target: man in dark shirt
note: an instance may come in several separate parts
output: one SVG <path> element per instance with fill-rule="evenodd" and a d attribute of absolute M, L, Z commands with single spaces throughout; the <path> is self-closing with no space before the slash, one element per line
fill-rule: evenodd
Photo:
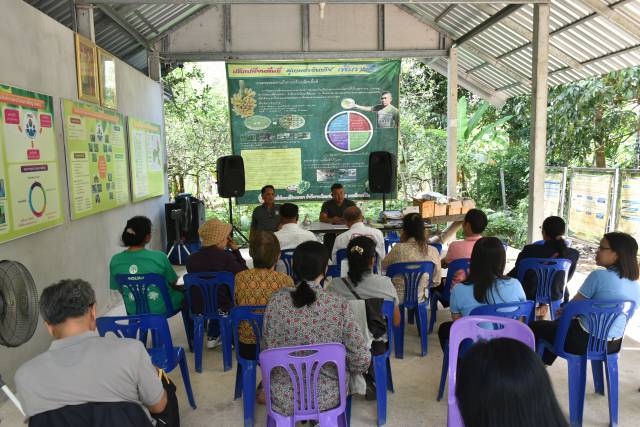
<path fill-rule="evenodd" d="M 275 189 L 272 185 L 265 185 L 261 190 L 261 194 L 263 203 L 255 208 L 252 215 L 251 230 L 269 231 L 273 232 L 277 231 L 280 221 L 280 217 L 279 213 L 280 205 L 274 203 L 276 194 Z"/>
<path fill-rule="evenodd" d="M 345 198 L 345 194 L 344 187 L 339 183 L 334 183 L 331 187 L 331 199 L 324 202 L 321 209 L 319 220 L 322 222 L 332 224 L 346 224 L 346 223 L 343 217 L 344 212 L 347 208 L 356 206 L 354 202 Z M 323 238 L 323 242 L 331 254 L 336 237 L 336 233 L 326 233 Z"/>

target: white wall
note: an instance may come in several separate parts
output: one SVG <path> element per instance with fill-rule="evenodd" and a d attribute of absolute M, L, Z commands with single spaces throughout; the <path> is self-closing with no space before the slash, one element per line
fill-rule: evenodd
<path fill-rule="evenodd" d="M 108 264 L 111 256 L 119 250 L 119 236 L 128 218 L 135 215 L 146 215 L 153 221 L 153 239 L 150 247 L 161 250 L 164 230 L 163 206 L 167 199 L 165 188 L 165 196 L 114 209 L 107 212 L 70 222 L 60 103 L 61 98 L 77 100 L 74 43 L 73 32 L 21 0 L 0 0 L 0 83 L 19 87 L 53 96 L 60 168 L 60 183 L 65 216 L 64 225 L 15 240 L 0 245 L 0 259 L 16 260 L 24 264 L 33 276 L 39 291 L 48 285 L 63 278 L 82 278 L 93 284 L 96 292 L 99 312 L 105 312 L 109 301 Z M 118 110 L 122 113 L 158 123 L 163 123 L 161 86 L 119 60 L 117 67 Z M 50 340 L 41 322 L 33 338 L 27 343 L 17 348 L 0 348 L 0 374 L 12 386 L 14 372 L 22 363 L 48 348 Z"/>

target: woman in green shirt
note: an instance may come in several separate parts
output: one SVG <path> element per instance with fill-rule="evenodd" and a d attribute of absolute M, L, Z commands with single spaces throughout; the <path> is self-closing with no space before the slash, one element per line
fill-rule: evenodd
<path fill-rule="evenodd" d="M 183 290 L 176 286 L 177 280 L 177 275 L 163 252 L 154 250 L 149 250 L 144 247 L 151 241 L 151 222 L 149 218 L 142 216 L 137 216 L 128 220 L 122 235 L 122 242 L 127 249 L 113 256 L 110 263 L 110 288 L 115 291 L 120 289 L 114 277 L 119 274 L 144 274 L 155 273 L 163 276 L 167 282 L 173 311 L 180 309 L 183 305 L 184 295 Z M 149 290 L 148 299 L 149 308 L 151 313 L 166 314 L 165 304 L 159 291 L 155 287 Z M 136 313 L 135 301 L 131 292 L 125 291 L 123 298 L 127 313 L 132 314 Z"/>

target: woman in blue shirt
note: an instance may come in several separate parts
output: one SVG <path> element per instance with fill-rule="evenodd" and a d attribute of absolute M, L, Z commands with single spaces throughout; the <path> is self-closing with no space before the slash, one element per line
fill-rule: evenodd
<path fill-rule="evenodd" d="M 506 255 L 504 247 L 499 239 L 494 237 L 483 237 L 476 242 L 473 248 L 470 263 L 470 273 L 466 281 L 457 285 L 451 290 L 450 305 L 451 314 L 453 321 L 464 316 L 468 316 L 474 308 L 484 305 L 527 301 L 523 288 L 518 280 L 504 275 L 504 271 L 506 263 Z M 449 339 L 449 333 L 453 322 L 445 322 L 439 326 L 438 334 L 441 346 L 444 352 L 446 343 Z"/>
<path fill-rule="evenodd" d="M 623 300 L 634 301 L 637 307 L 640 302 L 639 268 L 637 259 L 638 245 L 635 239 L 626 233 L 618 232 L 604 234 L 596 254 L 596 265 L 606 268 L 591 272 L 571 301 L 588 299 L 599 300 Z M 565 343 L 565 351 L 575 354 L 584 354 L 588 343 L 588 334 L 585 324 L 578 318 L 574 318 L 571 323 Z M 555 339 L 559 321 L 534 321 L 531 326 L 537 341 L 541 339 L 553 343 Z M 623 317 L 619 317 L 614 323 L 609 332 L 607 349 L 609 353 L 615 353 L 619 351 L 627 320 Z M 545 364 L 551 365 L 556 357 L 553 353 L 545 350 L 543 360 Z"/>

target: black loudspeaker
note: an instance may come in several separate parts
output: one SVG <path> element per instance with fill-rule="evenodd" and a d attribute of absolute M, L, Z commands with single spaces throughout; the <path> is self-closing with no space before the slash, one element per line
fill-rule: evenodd
<path fill-rule="evenodd" d="M 241 156 L 233 155 L 228 156 L 224 156 L 217 159 L 217 182 L 218 192 L 221 197 L 226 198 L 239 197 L 244 195 L 245 191 L 245 185 L 244 164 Z"/>
<path fill-rule="evenodd" d="M 184 196 L 178 195 L 175 202 L 165 204 L 165 222 L 167 234 L 167 241 L 170 246 L 176 239 L 176 227 L 175 222 L 171 217 L 171 211 L 177 209 L 181 209 L 183 214 L 179 222 L 179 231 L 178 235 L 184 238 L 185 243 L 199 243 L 198 229 L 205 221 L 205 206 L 204 202 L 189 195 Z"/>
<path fill-rule="evenodd" d="M 369 154 L 369 167 L 368 172 L 369 188 L 372 193 L 391 193 L 395 190 L 396 184 L 396 163 L 395 156 L 389 152 L 381 151 L 376 151 Z"/>

